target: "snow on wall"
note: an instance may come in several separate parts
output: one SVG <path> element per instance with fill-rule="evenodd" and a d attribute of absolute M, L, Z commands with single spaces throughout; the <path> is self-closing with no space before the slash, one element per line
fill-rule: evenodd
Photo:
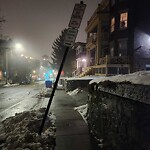
<path fill-rule="evenodd" d="M 150 72 L 141 71 L 136 73 L 126 75 L 122 75 L 111 77 L 107 77 L 96 79 L 91 81 L 89 86 L 88 113 L 88 123 L 92 134 L 95 138 L 97 143 L 100 147 L 104 149 L 119 150 L 150 150 L 150 143 L 149 145 L 150 138 L 150 116 L 149 118 L 150 110 Z"/>
<path fill-rule="evenodd" d="M 133 84 L 139 84 L 146 85 L 150 85 L 150 71 L 138 71 L 140 72 L 130 73 L 132 74 L 119 75 L 107 77 L 100 77 L 91 81 L 90 82 L 91 85 L 93 82 L 97 83 L 102 82 L 108 80 L 114 82 L 118 82 L 116 83 L 121 82 L 131 82 Z"/>

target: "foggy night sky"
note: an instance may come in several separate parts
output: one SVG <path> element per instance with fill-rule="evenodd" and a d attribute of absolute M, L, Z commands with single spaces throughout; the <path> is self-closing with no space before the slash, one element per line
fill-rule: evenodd
<path fill-rule="evenodd" d="M 17 43 L 21 43 L 24 47 L 24 52 L 21 52 L 29 56 L 36 58 L 40 58 L 45 54 L 50 56 L 52 48 L 51 48 L 54 41 L 60 34 L 63 29 L 68 27 L 69 22 L 75 3 L 80 3 L 80 0 L 24 0 L 0 0 L 0 8 L 1 10 L 0 15 L 6 17 L 4 18 L 8 21 L 2 26 L 2 31 L 1 31 L 3 35 L 7 35 L 11 38 Z M 84 3 L 87 4 L 86 8 L 81 25 L 79 29 L 78 35 L 76 41 L 85 42 L 86 40 L 86 36 L 85 29 L 88 21 L 95 10 L 100 0 L 84 0 Z"/>

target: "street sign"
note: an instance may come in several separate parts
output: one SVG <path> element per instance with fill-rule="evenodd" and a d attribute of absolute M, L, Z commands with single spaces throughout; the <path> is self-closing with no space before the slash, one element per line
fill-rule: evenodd
<path fill-rule="evenodd" d="M 74 28 L 79 28 L 79 27 L 81 23 L 82 18 L 86 7 L 86 4 L 79 3 L 81 4 L 75 4 L 75 5 L 71 18 L 68 26 Z"/>
<path fill-rule="evenodd" d="M 77 29 L 69 28 L 67 30 L 66 38 L 65 36 L 64 44 L 65 46 L 69 46 L 69 47 L 73 46 L 74 43 L 77 35 L 78 31 Z"/>

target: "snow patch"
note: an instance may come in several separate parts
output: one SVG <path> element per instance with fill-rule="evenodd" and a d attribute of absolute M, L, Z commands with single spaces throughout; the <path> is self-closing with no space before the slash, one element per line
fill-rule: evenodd
<path fill-rule="evenodd" d="M 79 113 L 87 124 L 87 113 L 88 105 L 86 104 L 84 105 L 82 105 L 78 107 L 76 107 L 73 109 L 79 112 Z"/>
<path fill-rule="evenodd" d="M 150 71 L 138 71 L 140 72 L 130 73 L 132 74 L 119 75 L 107 77 L 100 77 L 89 82 L 91 83 L 88 84 L 97 83 L 103 82 L 108 80 L 114 82 L 119 82 L 117 83 L 122 82 L 131 82 L 133 84 L 139 84 L 146 85 L 150 85 Z"/>
<path fill-rule="evenodd" d="M 99 78 L 99 76 L 89 75 L 90 76 L 78 77 L 74 77 L 66 78 L 66 80 L 90 80 Z"/>
<path fill-rule="evenodd" d="M 20 84 L 12 84 L 8 83 L 2 86 L 6 87 L 10 87 L 17 86 Z"/>
<path fill-rule="evenodd" d="M 44 88 L 42 89 L 41 89 L 39 93 L 36 95 L 34 96 L 37 98 L 46 97 L 50 97 L 51 95 L 52 89 L 50 88 Z"/>
<path fill-rule="evenodd" d="M 39 127 L 40 129 L 42 119 L 45 112 L 45 108 L 40 108 L 42 109 L 37 110 L 22 112 L 24 113 L 19 113 L 12 117 L 8 118 L 3 121 L 2 122 L 0 130 L 0 149 L 6 150 L 13 149 L 21 150 L 24 149 L 30 149 L 35 150 L 33 149 L 44 150 L 52 150 L 55 146 L 55 134 L 56 130 L 55 123 L 56 118 L 55 117 L 53 114 L 49 114 L 46 119 L 43 131 L 41 135 L 38 135 Z M 2 127 L 3 125 L 3 129 Z"/>
<path fill-rule="evenodd" d="M 82 90 L 78 88 L 72 91 L 67 92 L 68 95 L 75 95 L 81 92 L 82 92 Z"/>

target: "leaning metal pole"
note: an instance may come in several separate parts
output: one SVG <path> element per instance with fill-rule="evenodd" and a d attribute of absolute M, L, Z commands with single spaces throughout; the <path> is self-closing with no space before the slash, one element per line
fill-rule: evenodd
<path fill-rule="evenodd" d="M 75 4 L 75 5 L 70 21 L 68 27 L 69 25 L 68 31 L 67 29 L 67 33 L 65 37 L 64 44 L 66 47 L 66 49 L 60 66 L 54 85 L 49 101 L 46 109 L 45 114 L 42 121 L 39 132 L 38 133 L 40 136 L 41 134 L 43 129 L 47 116 L 48 113 L 51 105 L 54 94 L 57 87 L 58 82 L 60 77 L 63 66 L 69 50 L 69 47 L 73 46 L 74 43 L 77 35 L 79 26 L 80 26 L 81 22 L 84 12 L 86 6 L 83 2 L 82 0 L 80 3 L 81 4 Z"/>
<path fill-rule="evenodd" d="M 66 47 L 66 48 L 62 61 L 57 75 L 56 80 L 54 84 L 54 86 L 49 100 L 45 113 L 41 124 L 40 129 L 38 133 L 40 136 L 43 130 L 44 125 L 49 111 L 53 98 L 55 91 L 57 87 L 58 82 L 63 68 L 64 63 L 66 59 L 69 49 L 69 47 Z"/>

